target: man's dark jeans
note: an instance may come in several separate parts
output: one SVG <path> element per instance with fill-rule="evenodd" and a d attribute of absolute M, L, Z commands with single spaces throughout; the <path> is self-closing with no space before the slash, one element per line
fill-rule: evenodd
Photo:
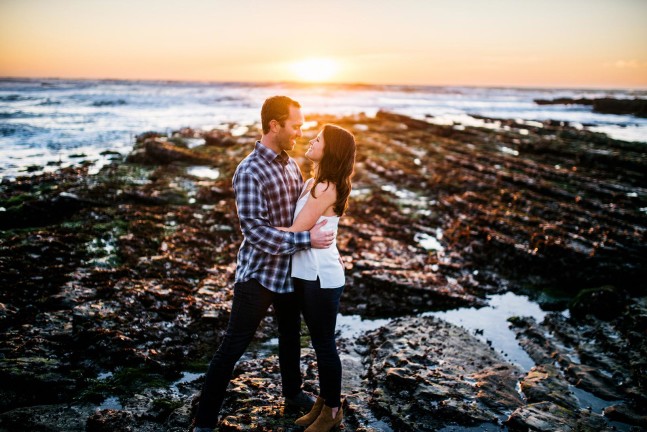
<path fill-rule="evenodd" d="M 196 425 L 200 427 L 216 427 L 219 412 L 236 363 L 244 353 L 252 340 L 256 330 L 271 304 L 273 305 L 278 326 L 279 338 L 279 358 L 283 392 L 284 396 L 292 397 L 300 392 L 302 381 L 300 367 L 300 328 L 301 318 L 298 297 L 295 293 L 277 294 L 265 288 L 255 278 L 245 282 L 235 284 L 232 309 L 227 330 L 217 351 L 210 363 L 204 382 L 196 418 Z"/>
<path fill-rule="evenodd" d="M 316 354 L 320 385 L 320 395 L 324 400 L 326 405 L 332 408 L 341 406 L 340 397 L 341 390 L 342 368 L 336 346 L 335 335 L 336 320 L 339 308 L 340 300 L 344 287 L 336 288 L 320 288 L 320 280 L 310 281 L 297 278 L 293 278 L 295 290 L 300 297 L 302 311 L 312 340 L 312 344 Z"/>

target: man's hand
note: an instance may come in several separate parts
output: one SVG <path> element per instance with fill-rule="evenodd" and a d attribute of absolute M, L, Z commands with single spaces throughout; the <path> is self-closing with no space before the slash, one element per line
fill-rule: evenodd
<path fill-rule="evenodd" d="M 322 227 L 327 223 L 327 219 L 324 220 L 314 225 L 314 226 L 310 231 L 310 235 L 311 247 L 319 249 L 325 249 L 331 246 L 335 238 L 336 232 L 323 230 Z"/>

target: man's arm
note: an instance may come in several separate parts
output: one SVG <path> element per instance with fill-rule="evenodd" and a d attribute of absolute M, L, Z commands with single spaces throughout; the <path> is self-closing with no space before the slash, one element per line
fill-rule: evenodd
<path fill-rule="evenodd" d="M 306 231 L 293 233 L 280 231 L 269 224 L 269 212 L 261 191 L 261 187 L 257 179 L 245 172 L 239 172 L 234 176 L 233 183 L 236 198 L 236 202 L 241 229 L 247 241 L 264 252 L 274 255 L 291 255 L 300 250 L 311 248 L 310 232 Z"/>

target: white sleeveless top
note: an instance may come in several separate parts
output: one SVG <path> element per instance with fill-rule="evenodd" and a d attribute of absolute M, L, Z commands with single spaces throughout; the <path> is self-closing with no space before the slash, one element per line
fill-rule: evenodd
<path fill-rule="evenodd" d="M 313 281 L 319 277 L 321 288 L 337 288 L 342 287 L 345 283 L 344 269 L 339 260 L 340 255 L 337 248 L 336 239 L 328 249 L 318 249 L 312 248 L 296 252 L 292 257 L 292 277 Z M 339 216 L 325 216 L 321 215 L 317 222 L 327 219 L 327 224 L 322 227 L 323 230 L 330 231 L 334 231 L 338 229 Z M 311 194 L 309 190 L 297 202 L 293 219 L 293 224 Z M 305 184 L 301 192 L 302 196 L 313 179 L 309 179 Z"/>

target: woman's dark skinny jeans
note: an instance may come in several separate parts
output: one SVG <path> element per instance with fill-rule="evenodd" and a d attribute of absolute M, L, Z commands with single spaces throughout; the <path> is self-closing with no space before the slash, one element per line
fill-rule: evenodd
<path fill-rule="evenodd" d="M 331 289 L 327 288 L 321 288 L 319 279 L 311 281 L 293 278 L 295 289 L 300 298 L 302 313 L 309 330 L 316 356 L 319 374 L 320 388 L 320 395 L 324 400 L 327 406 L 333 408 L 341 406 L 340 396 L 341 390 L 342 368 L 336 345 L 335 336 L 336 319 L 339 308 L 340 300 L 344 287 Z"/>

